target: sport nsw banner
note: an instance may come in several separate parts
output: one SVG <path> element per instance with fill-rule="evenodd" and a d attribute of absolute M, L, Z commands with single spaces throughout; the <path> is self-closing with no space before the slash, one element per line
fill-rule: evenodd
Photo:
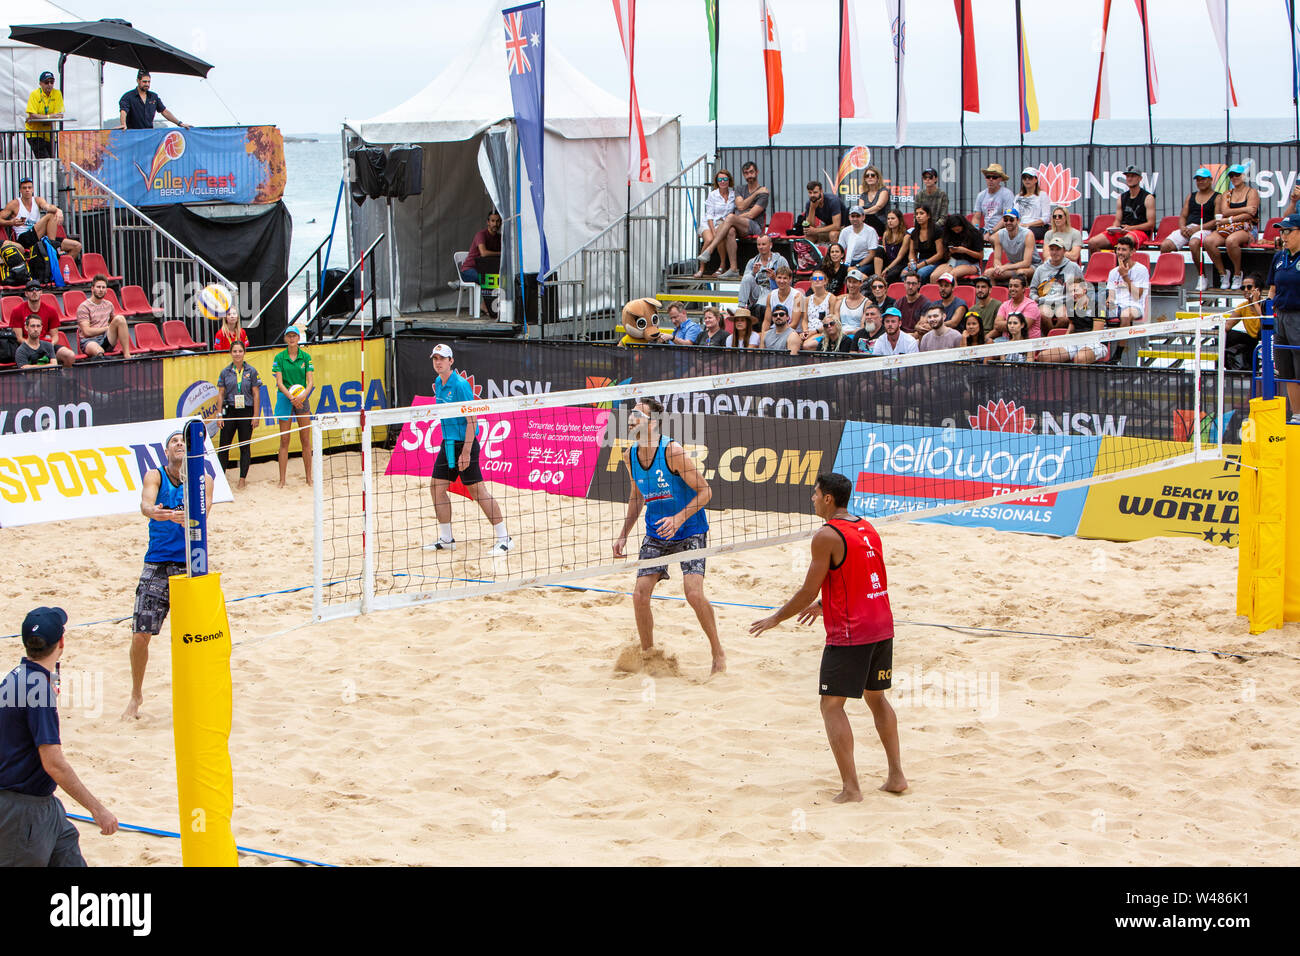
<path fill-rule="evenodd" d="M 96 518 L 111 514 L 139 513 L 143 476 L 149 470 L 165 465 L 164 443 L 171 433 L 183 427 L 187 418 L 80 428 L 59 429 L 30 434 L 0 436 L 0 527 L 79 518 Z M 206 472 L 214 477 L 213 503 L 234 500 L 209 439 L 206 448 Z"/>
<path fill-rule="evenodd" d="M 486 480 L 514 487 L 573 497 L 585 497 L 599 458 L 601 440 L 610 411 L 586 406 L 514 411 L 479 418 L 477 423 L 480 446 L 479 464 Z M 437 421 L 405 422 L 384 474 L 431 476 L 442 438 L 441 424 Z M 414 406 L 435 404 L 433 396 L 415 396 Z"/>
<path fill-rule="evenodd" d="M 847 422 L 833 469 L 849 477 L 855 487 L 849 510 L 866 517 L 881 517 L 1089 478 L 1093 475 L 1101 439 L 1093 437 L 1040 435 Z M 1077 530 L 1087 493 L 1086 488 L 1060 492 L 1048 492 L 1003 503 L 978 506 L 929 519 L 939 523 L 1070 536 Z"/>
<path fill-rule="evenodd" d="M 135 206 L 153 206 L 176 203 L 224 202 L 229 203 L 273 203 L 280 199 L 284 190 L 286 171 L 282 133 L 274 126 L 199 129 L 107 130 L 66 131 L 59 136 L 59 157 L 70 175 L 73 162 Z"/>

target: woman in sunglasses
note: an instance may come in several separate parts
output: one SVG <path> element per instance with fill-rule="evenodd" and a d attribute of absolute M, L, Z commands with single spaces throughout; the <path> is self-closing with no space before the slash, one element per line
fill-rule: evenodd
<path fill-rule="evenodd" d="M 818 269 L 813 271 L 810 278 L 811 290 L 806 299 L 806 328 L 804 332 L 806 338 L 820 333 L 825 318 L 835 310 L 836 297 L 827 290 L 827 277 L 824 270 Z"/>
<path fill-rule="evenodd" d="M 892 202 L 892 191 L 883 185 L 881 172 L 873 165 L 866 168 L 863 175 L 863 191 L 860 198 L 860 204 L 863 208 L 865 224 L 871 226 L 878 235 L 885 230 L 885 211 Z"/>
<path fill-rule="evenodd" d="M 694 278 L 702 278 L 715 249 L 719 249 L 720 264 L 715 276 L 736 269 L 736 262 L 727 267 L 728 245 L 723 241 L 724 235 L 718 228 L 735 210 L 735 196 L 731 188 L 732 178 L 730 170 L 720 169 L 715 177 L 715 188 L 708 193 L 705 203 L 705 223 L 701 230 L 702 250 L 698 257 L 699 267 L 694 274 Z"/>
<path fill-rule="evenodd" d="M 888 281 L 882 276 L 876 276 L 871 279 L 867 292 L 867 296 L 878 308 L 883 316 L 885 310 L 896 305 L 896 300 L 888 295 Z"/>
<path fill-rule="evenodd" d="M 848 266 L 845 260 L 845 249 L 840 243 L 834 242 L 828 247 L 826 258 L 823 264 L 823 271 L 826 277 L 828 291 L 833 295 L 838 296 L 843 294 L 848 270 Z"/>
<path fill-rule="evenodd" d="M 1083 238 L 1081 232 L 1072 226 L 1066 208 L 1062 206 L 1055 206 L 1051 210 L 1048 228 L 1042 238 L 1042 258 L 1047 259 L 1049 243 L 1055 238 L 1060 240 L 1067 259 L 1077 264 L 1081 263 L 1081 252 L 1083 245 Z"/>

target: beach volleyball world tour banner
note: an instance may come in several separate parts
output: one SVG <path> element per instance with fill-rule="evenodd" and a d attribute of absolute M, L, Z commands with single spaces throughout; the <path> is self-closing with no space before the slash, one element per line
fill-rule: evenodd
<path fill-rule="evenodd" d="M 276 202 L 283 194 L 286 174 L 282 133 L 273 125 L 203 129 L 105 130 L 66 131 L 59 136 L 60 158 L 72 176 L 71 164 L 75 164 L 135 206 L 154 206 L 178 203 L 222 202 L 243 204 Z"/>

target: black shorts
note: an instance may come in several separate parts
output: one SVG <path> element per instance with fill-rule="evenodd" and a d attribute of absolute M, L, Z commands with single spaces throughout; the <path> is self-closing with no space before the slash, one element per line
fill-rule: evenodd
<path fill-rule="evenodd" d="M 92 344 L 97 345 L 106 352 L 111 350 L 112 346 L 108 342 L 108 333 L 107 331 L 98 335 L 88 336 L 81 339 L 81 345 Z"/>
<path fill-rule="evenodd" d="M 1274 345 L 1300 346 L 1300 312 L 1278 311 L 1274 315 L 1275 329 Z M 1300 352 L 1289 348 L 1274 348 L 1274 361 L 1277 377 L 1285 379 L 1300 379 Z M 1298 410 L 1292 409 L 1293 414 Z"/>
<path fill-rule="evenodd" d="M 432 475 L 434 479 L 453 481 L 459 477 L 465 486 L 479 483 L 484 480 L 479 464 L 479 443 L 476 437 L 471 447 L 469 466 L 462 471 L 456 468 L 459 457 L 464 447 L 464 441 L 455 442 L 452 461 L 447 461 L 446 444 L 440 445 Z"/>
<path fill-rule="evenodd" d="M 668 540 L 650 536 L 644 536 L 639 555 L 639 560 L 647 560 L 692 550 L 707 548 L 707 532 L 673 540 Z M 682 575 L 696 574 L 703 576 L 706 570 L 706 558 L 700 557 L 680 562 Z M 658 580 L 666 580 L 670 577 L 667 565 L 638 568 L 637 577 L 650 576 L 657 576 Z"/>
<path fill-rule="evenodd" d="M 169 576 L 185 574 L 187 566 L 182 562 L 145 562 L 136 590 L 133 620 L 133 633 L 158 634 L 170 609 Z"/>
<path fill-rule="evenodd" d="M 869 644 L 848 646 L 828 645 L 824 648 L 819 679 L 821 695 L 851 698 L 861 698 L 866 690 L 877 691 L 889 689 L 892 685 L 892 639 Z"/>

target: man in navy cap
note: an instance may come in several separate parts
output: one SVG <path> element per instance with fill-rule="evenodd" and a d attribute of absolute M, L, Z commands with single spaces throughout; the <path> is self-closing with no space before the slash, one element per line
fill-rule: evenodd
<path fill-rule="evenodd" d="M 1272 301 L 1276 332 L 1274 357 L 1278 377 L 1285 379 L 1300 379 L 1300 351 L 1277 346 L 1300 346 L 1300 213 L 1292 213 L 1281 222 L 1280 227 L 1283 248 L 1275 254 L 1267 276 L 1268 298 Z M 1291 402 L 1289 424 L 1300 424 L 1300 385 L 1293 381 L 1285 385 Z"/>
<path fill-rule="evenodd" d="M 55 88 L 55 75 L 47 70 L 40 74 L 38 88 L 31 93 L 27 102 L 25 127 L 28 143 L 36 159 L 47 159 L 53 156 L 52 132 L 56 122 L 63 119 L 64 105 L 61 92 Z"/>
<path fill-rule="evenodd" d="M 22 639 L 27 655 L 0 683 L 0 866 L 86 866 L 79 848 L 79 834 L 53 790 L 59 785 L 91 814 L 103 835 L 116 833 L 119 822 L 82 783 L 62 753 L 57 708 L 58 664 L 65 647 L 64 632 L 67 616 L 62 608 L 40 607 L 28 612 L 22 626 Z"/>

